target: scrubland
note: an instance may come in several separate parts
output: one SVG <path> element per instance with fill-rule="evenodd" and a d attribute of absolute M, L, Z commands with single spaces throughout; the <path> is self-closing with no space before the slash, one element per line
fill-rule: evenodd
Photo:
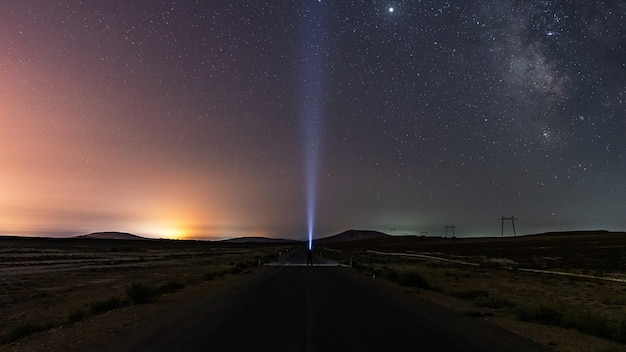
<path fill-rule="evenodd" d="M 36 333 L 62 330 L 87 320 L 109 315 L 113 331 L 132 323 L 131 317 L 116 321 L 113 312 L 126 310 L 140 316 L 143 304 L 159 301 L 168 301 L 167 297 L 181 290 L 192 288 L 198 290 L 225 280 L 256 270 L 258 265 L 273 259 L 281 249 L 271 247 L 240 244 L 217 244 L 213 242 L 187 241 L 147 241 L 87 239 L 47 239 L 0 237 L 0 327 L 1 350 L 11 350 L 20 345 L 19 340 Z"/>
<path fill-rule="evenodd" d="M 513 332 L 551 346 L 557 351 L 626 351 L 626 235 L 622 233 L 574 233 L 568 234 L 511 238 L 455 239 L 404 237 L 330 244 L 317 248 L 316 253 L 351 267 L 353 271 L 376 280 L 385 280 L 403 290 L 476 319 L 487 320 Z M 182 304 L 227 288 L 230 283 L 246 279 L 262 264 L 276 260 L 279 252 L 287 251 L 291 246 L 234 244 L 188 241 L 151 241 L 0 238 L 0 327 L 1 351 L 59 350 L 80 349 L 108 336 L 168 312 Z"/>
<path fill-rule="evenodd" d="M 376 279 L 389 280 L 425 298 L 478 319 L 487 319 L 508 329 L 554 347 L 557 351 L 626 351 L 626 235 L 610 233 L 575 233 L 547 236 L 529 236 L 514 238 L 466 239 L 396 238 L 365 241 L 353 247 L 342 244 L 328 245 L 325 254 L 347 265 L 351 263 L 354 270 Z"/>

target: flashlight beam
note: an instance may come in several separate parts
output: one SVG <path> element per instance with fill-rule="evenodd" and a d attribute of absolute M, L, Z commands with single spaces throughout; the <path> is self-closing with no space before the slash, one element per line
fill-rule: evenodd
<path fill-rule="evenodd" d="M 326 55 L 323 49 L 324 18 L 321 7 L 317 4 L 312 4 L 312 8 L 306 11 L 310 16 L 302 17 L 306 20 L 301 25 L 301 39 L 306 43 L 305 50 L 301 59 L 302 67 L 302 95 L 301 112 L 304 130 L 304 160 L 306 208 L 308 249 L 312 249 L 313 243 L 316 211 L 320 138 L 320 123 L 323 113 L 323 89 L 325 73 L 325 61 Z"/>

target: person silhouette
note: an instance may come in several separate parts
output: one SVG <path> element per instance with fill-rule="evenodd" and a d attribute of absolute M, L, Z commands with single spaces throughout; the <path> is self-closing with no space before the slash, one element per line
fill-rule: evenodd
<path fill-rule="evenodd" d="M 307 252 L 307 266 L 313 266 L 313 264 L 312 257 L 313 253 L 312 249 L 308 249 Z"/>

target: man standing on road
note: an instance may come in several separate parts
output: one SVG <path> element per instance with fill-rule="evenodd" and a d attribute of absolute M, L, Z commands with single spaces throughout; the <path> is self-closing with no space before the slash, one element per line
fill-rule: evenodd
<path fill-rule="evenodd" d="M 313 253 L 312 249 L 308 249 L 307 252 L 307 266 L 313 266 L 312 257 L 312 253 Z"/>

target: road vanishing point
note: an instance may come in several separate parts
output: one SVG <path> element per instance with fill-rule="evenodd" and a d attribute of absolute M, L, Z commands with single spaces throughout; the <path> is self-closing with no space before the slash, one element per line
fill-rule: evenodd
<path fill-rule="evenodd" d="M 419 296 L 372 278 L 356 273 L 350 269 L 319 257 L 314 258 L 314 266 L 306 266 L 305 247 L 284 255 L 280 261 L 245 280 L 226 293 L 190 304 L 165 317 L 121 333 L 103 344 L 96 351 L 312 351 L 320 352 L 337 351 L 505 351 L 509 352 L 552 351 L 547 348 L 480 319 L 468 317 L 423 300 Z"/>

